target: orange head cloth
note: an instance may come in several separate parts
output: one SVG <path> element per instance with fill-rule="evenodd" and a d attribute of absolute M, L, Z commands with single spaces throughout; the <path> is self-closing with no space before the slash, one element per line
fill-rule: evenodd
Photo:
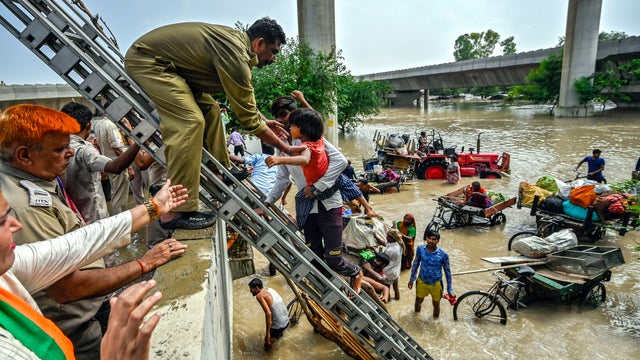
<path fill-rule="evenodd" d="M 25 104 L 10 106 L 0 116 L 0 149 L 5 154 L 12 151 L 19 146 L 24 145 L 32 146 L 41 142 L 46 135 L 53 132 L 59 132 L 65 134 L 74 134 L 80 132 L 80 127 L 76 120 L 66 114 L 54 109 L 37 105 Z"/>

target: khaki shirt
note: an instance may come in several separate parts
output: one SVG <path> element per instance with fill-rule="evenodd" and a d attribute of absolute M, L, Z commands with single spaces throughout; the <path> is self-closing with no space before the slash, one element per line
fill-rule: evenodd
<path fill-rule="evenodd" d="M 257 135 L 267 130 L 267 125 L 261 120 L 255 101 L 251 70 L 258 62 L 257 55 L 252 52 L 249 38 L 246 32 L 239 31 L 226 26 L 192 22 L 168 25 L 151 31 L 135 41 L 125 57 L 125 61 L 131 56 L 132 50 L 149 57 L 155 57 L 158 63 L 168 62 L 166 66 L 175 66 L 175 72 L 183 78 L 194 92 L 213 94 L 224 91 L 243 129 Z"/>
<path fill-rule="evenodd" d="M 107 118 L 103 118 L 101 119 L 93 120 L 91 129 L 92 129 L 98 141 L 98 144 L 100 148 L 100 153 L 111 159 L 115 159 L 119 155 L 112 149 L 120 149 L 124 152 L 128 147 L 117 125 Z"/>
<path fill-rule="evenodd" d="M 111 159 L 106 156 L 100 154 L 96 148 L 89 142 L 84 140 L 76 135 L 71 135 L 70 140 L 70 146 L 75 151 L 75 155 L 71 160 L 69 165 L 62 180 L 66 191 L 82 215 L 86 223 L 89 224 L 97 220 L 109 217 L 109 214 L 105 197 L 102 188 L 100 172 L 104 171 L 105 166 Z"/>
<path fill-rule="evenodd" d="M 41 179 L 0 162 L 0 187 L 7 201 L 12 209 L 11 214 L 24 225 L 22 230 L 14 234 L 14 240 L 18 245 L 40 241 L 60 236 L 83 226 L 82 220 L 61 201 L 56 191 L 57 185 L 56 180 L 48 181 Z M 93 318 L 104 301 L 103 297 L 73 302 L 68 304 L 57 304 L 42 291 L 32 295 L 44 315 L 56 323 L 65 334 L 70 338 L 74 345 L 76 356 L 80 358 L 98 358 L 101 336 L 100 326 Z M 28 190 L 20 184 L 20 180 L 27 180 L 46 192 L 50 197 L 50 203 L 45 202 L 30 206 L 30 195 Z M 100 259 L 83 268 L 105 268 L 104 261 Z"/>

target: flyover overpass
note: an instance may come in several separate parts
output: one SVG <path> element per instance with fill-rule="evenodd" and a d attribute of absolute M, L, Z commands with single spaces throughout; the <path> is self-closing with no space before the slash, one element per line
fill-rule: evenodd
<path fill-rule="evenodd" d="M 525 79 L 532 69 L 537 68 L 542 60 L 550 55 L 563 51 L 562 47 L 552 48 L 501 56 L 447 63 L 385 72 L 356 76 L 367 81 L 387 81 L 396 88 L 395 97 L 392 101 L 393 105 L 399 105 L 410 106 L 422 96 L 422 90 L 450 88 L 468 88 L 472 87 L 526 85 Z M 622 40 L 602 42 L 598 44 L 596 68 L 603 69 L 607 61 L 623 63 L 635 58 L 640 58 L 640 37 L 634 36 Z M 627 85 L 625 92 L 631 96 L 634 103 L 640 103 L 640 85 Z"/>

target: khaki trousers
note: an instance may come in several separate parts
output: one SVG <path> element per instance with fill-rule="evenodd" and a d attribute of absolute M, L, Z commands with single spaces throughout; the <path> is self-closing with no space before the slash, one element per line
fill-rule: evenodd
<path fill-rule="evenodd" d="M 126 169 L 122 173 L 118 174 L 108 174 L 108 177 L 111 184 L 111 215 L 118 214 L 129 209 L 128 201 L 129 193 L 129 184 L 128 173 Z"/>
<path fill-rule="evenodd" d="M 230 165 L 223 126 L 218 103 L 208 94 L 192 91 L 186 80 L 176 73 L 176 68 L 173 63 L 162 58 L 143 55 L 135 49 L 129 49 L 126 55 L 125 66 L 126 71 L 155 103 L 160 119 L 160 128 L 165 147 L 165 155 L 167 162 L 167 178 L 171 179 L 172 184 L 181 184 L 187 188 L 189 196 L 185 204 L 174 211 L 180 212 L 194 211 L 198 209 L 200 172 L 203 146 L 219 161 L 228 168 Z"/>

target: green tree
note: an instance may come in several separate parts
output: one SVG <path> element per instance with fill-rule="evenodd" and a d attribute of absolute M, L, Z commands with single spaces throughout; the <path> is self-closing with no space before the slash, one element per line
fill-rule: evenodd
<path fill-rule="evenodd" d="M 520 97 L 531 100 L 536 103 L 549 103 L 553 105 L 549 112 L 552 113 L 558 102 L 560 89 L 562 66 L 562 53 L 557 54 L 553 54 L 543 60 L 537 68 L 532 70 L 526 78 L 527 85 L 513 87 L 509 94 L 511 97 L 520 98 Z"/>
<path fill-rule="evenodd" d="M 343 75 L 338 78 L 338 87 L 337 100 L 339 125 L 340 129 L 343 133 L 349 132 L 363 124 L 364 120 L 373 114 L 378 114 L 380 107 L 383 103 L 385 98 L 384 96 L 393 90 L 392 86 L 386 82 L 375 82 L 356 80 L 353 76 L 347 75 Z"/>
<path fill-rule="evenodd" d="M 454 57 L 456 61 L 459 61 L 489 57 L 493 52 L 497 43 L 499 42 L 500 36 L 497 32 L 490 29 L 485 32 L 479 32 L 481 33 L 474 32 L 467 34 L 460 35 L 456 40 L 454 44 Z"/>
<path fill-rule="evenodd" d="M 501 46 L 503 51 L 503 55 L 515 54 L 517 52 L 516 48 L 516 44 L 513 36 L 511 36 L 500 42 L 500 46 Z"/>
<path fill-rule="evenodd" d="M 640 59 L 632 59 L 632 60 L 618 67 L 619 72 L 621 77 L 630 81 L 636 81 L 640 80 Z"/>
<path fill-rule="evenodd" d="M 625 32 L 617 31 L 613 31 L 607 32 L 609 33 L 603 31 L 599 33 L 599 36 L 598 41 L 608 41 L 619 40 L 627 38 L 628 36 Z"/>
<path fill-rule="evenodd" d="M 629 101 L 631 97 L 621 92 L 623 85 L 627 84 L 629 80 L 619 77 L 616 65 L 609 61 L 605 71 L 597 72 L 589 76 L 585 76 L 574 81 L 574 85 L 575 89 L 579 95 L 579 103 L 586 106 L 589 102 L 600 103 L 604 112 L 607 101 L 612 101 L 616 100 Z"/>
<path fill-rule="evenodd" d="M 333 50 L 327 53 L 321 52 L 315 52 L 304 42 L 299 42 L 294 39 L 289 39 L 286 45 L 282 46 L 276 62 L 269 66 L 253 70 L 253 82 L 257 105 L 261 112 L 268 114 L 272 101 L 278 97 L 289 94 L 294 90 L 301 90 L 310 104 L 317 110 L 326 116 L 333 113 L 333 107 L 334 101 L 338 106 L 338 125 L 341 130 L 348 131 L 357 127 L 367 116 L 378 112 L 384 95 L 393 89 L 387 82 L 356 81 L 343 64 L 343 58 L 340 53 Z"/>
<path fill-rule="evenodd" d="M 598 40 L 599 42 L 603 41 L 607 41 L 620 40 L 629 37 L 625 32 L 617 31 L 613 30 L 609 32 L 607 32 L 603 31 L 599 33 Z M 564 46 L 565 40 L 565 36 L 559 36 L 558 39 L 558 43 L 555 45 L 559 47 Z"/>

